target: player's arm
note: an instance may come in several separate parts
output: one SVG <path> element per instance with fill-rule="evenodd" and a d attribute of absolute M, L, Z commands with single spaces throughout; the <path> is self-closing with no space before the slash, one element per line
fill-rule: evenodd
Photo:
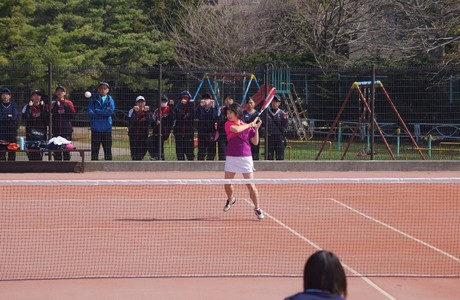
<path fill-rule="evenodd" d="M 261 122 L 252 122 L 242 125 L 232 125 L 230 128 L 231 131 L 235 133 L 239 133 L 244 131 L 250 128 L 259 128 L 261 124 Z"/>
<path fill-rule="evenodd" d="M 253 128 L 255 129 L 255 134 L 252 138 L 251 136 L 250 142 L 254 145 L 258 145 L 259 143 L 259 129 L 262 123 L 260 120 L 259 122 L 255 123 L 251 123 L 255 125 Z"/>

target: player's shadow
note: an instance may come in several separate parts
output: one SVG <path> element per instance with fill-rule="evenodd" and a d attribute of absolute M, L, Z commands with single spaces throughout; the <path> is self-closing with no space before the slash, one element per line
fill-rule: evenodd
<path fill-rule="evenodd" d="M 259 220 L 251 219 L 234 219 L 212 218 L 122 218 L 120 219 L 116 219 L 113 221 L 122 222 L 225 222 L 246 221 L 257 221 Z"/>
<path fill-rule="evenodd" d="M 215 221 L 218 219 L 202 218 L 125 218 L 121 219 L 115 219 L 115 221 L 119 221 L 144 222 L 179 222 L 208 221 Z"/>

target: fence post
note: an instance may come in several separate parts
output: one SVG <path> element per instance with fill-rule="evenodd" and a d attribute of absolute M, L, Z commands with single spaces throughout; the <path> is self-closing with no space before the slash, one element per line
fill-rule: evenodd
<path fill-rule="evenodd" d="M 371 93 L 371 100 L 370 98 L 371 113 L 370 120 L 371 118 L 370 131 L 370 147 L 371 155 L 370 159 L 374 161 L 374 155 L 375 149 L 374 151 L 375 141 L 375 126 L 374 122 L 375 114 L 375 81 L 376 79 L 375 64 L 372 64 L 372 72 Z"/>
<path fill-rule="evenodd" d="M 265 138 L 264 136 L 265 142 L 264 140 L 265 148 L 265 160 L 268 160 L 268 134 L 269 130 L 268 121 L 269 118 L 268 113 L 266 113 L 264 123 L 265 121 Z M 266 64 L 265 69 L 265 76 L 266 80 L 265 87 L 265 92 L 264 99 L 266 98 L 268 94 L 269 76 L 269 64 Z"/>
<path fill-rule="evenodd" d="M 161 63 L 157 66 L 159 67 L 158 88 L 158 98 L 157 102 L 158 110 L 158 118 L 159 122 L 158 131 L 158 158 L 161 162 L 162 159 L 162 155 L 164 155 L 161 148 L 162 144 L 162 123 L 161 108 L 162 88 L 162 65 Z"/>
<path fill-rule="evenodd" d="M 49 133 L 48 138 L 51 139 L 53 133 L 52 118 L 52 98 L 53 100 L 52 86 L 53 74 L 52 63 L 48 63 L 48 93 L 49 97 L 48 102 L 50 114 L 49 112 Z M 51 161 L 51 152 L 48 152 L 48 160 Z"/>
<path fill-rule="evenodd" d="M 341 150 L 341 143 L 342 131 L 341 122 L 339 122 L 338 125 L 338 133 L 337 140 L 338 144 L 337 142 L 337 146 L 339 153 Z"/>
<path fill-rule="evenodd" d="M 432 155 L 432 142 L 433 138 L 431 134 L 429 134 L 427 138 L 428 138 L 428 146 L 429 151 L 428 153 L 430 158 Z"/>

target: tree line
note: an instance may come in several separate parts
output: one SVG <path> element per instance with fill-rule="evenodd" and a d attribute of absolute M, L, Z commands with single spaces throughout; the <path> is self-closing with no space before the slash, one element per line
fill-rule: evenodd
<path fill-rule="evenodd" d="M 386 65 L 460 64 L 460 0 L 389 0 L 383 1 L 361 0 L 261 0 L 257 1 L 233 0 L 221 1 L 179 0 L 5 0 L 0 3 L 0 65 L 33 65 L 92 66 L 96 67 L 117 66 L 129 68 L 152 67 L 159 63 L 187 68 L 224 68 L 251 67 L 269 63 L 277 65 L 325 67 L 369 64 Z"/>

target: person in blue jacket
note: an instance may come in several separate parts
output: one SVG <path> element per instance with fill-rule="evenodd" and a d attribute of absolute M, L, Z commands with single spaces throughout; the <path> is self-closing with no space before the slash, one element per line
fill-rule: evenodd
<path fill-rule="evenodd" d="M 112 160 L 112 116 L 115 110 L 115 106 L 114 101 L 109 92 L 110 87 L 108 83 L 104 82 L 100 82 L 98 86 L 98 94 L 93 96 L 89 101 L 88 112 L 91 123 L 91 160 L 98 160 L 99 152 L 101 145 L 102 145 L 105 160 Z"/>
<path fill-rule="evenodd" d="M 11 92 L 8 88 L 4 88 L 0 90 L 1 97 L 0 112 L 0 140 L 11 143 L 17 143 L 18 117 L 18 109 L 16 103 L 11 101 Z M 16 158 L 16 152 L 8 152 L 8 160 L 14 161 Z M 6 152 L 0 152 L 0 160 L 6 160 Z M 6 150 L 6 148 L 2 148 L 2 150 Z"/>
<path fill-rule="evenodd" d="M 304 291 L 289 297 L 285 298 L 285 300 L 321 300 L 325 299 L 334 300 L 344 300 L 347 295 L 347 281 L 345 272 L 338 257 L 333 252 L 322 250 L 316 252 L 309 257 L 304 268 Z"/>

